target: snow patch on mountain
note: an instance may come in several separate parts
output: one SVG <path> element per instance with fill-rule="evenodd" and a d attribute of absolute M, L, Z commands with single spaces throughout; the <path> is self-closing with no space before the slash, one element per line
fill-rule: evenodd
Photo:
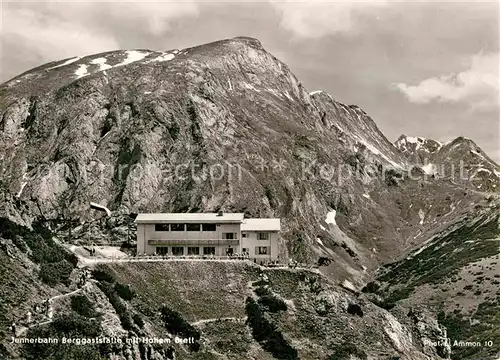
<path fill-rule="evenodd" d="M 150 62 L 162 62 L 169 61 L 175 58 L 175 54 L 173 53 L 163 53 L 163 54 L 149 61 Z"/>
<path fill-rule="evenodd" d="M 289 100 L 294 101 L 294 100 L 288 92 L 287 90 L 284 95 L 289 99 Z"/>
<path fill-rule="evenodd" d="M 481 172 L 487 172 L 489 174 L 493 173 L 488 169 L 484 168 L 480 168 L 478 169 L 477 169 L 476 173 Z"/>
<path fill-rule="evenodd" d="M 98 58 L 91 60 L 89 63 L 99 65 L 99 71 L 104 71 L 104 70 L 112 68 L 112 66 L 107 64 L 106 65 L 107 59 L 105 58 Z"/>
<path fill-rule="evenodd" d="M 69 59 L 63 63 L 49 68 L 49 70 L 65 66 L 73 63 L 79 60 L 82 57 L 74 57 Z"/>
<path fill-rule="evenodd" d="M 427 164 L 426 164 L 421 167 L 424 172 L 428 175 L 431 175 L 435 173 L 435 169 L 436 169 L 434 164 L 430 163 L 429 163 Z"/>
<path fill-rule="evenodd" d="M 481 159 L 480 161 L 485 161 L 483 162 L 491 163 L 485 156 L 478 151 L 474 150 L 475 149 L 471 149 L 469 150 L 471 154 L 475 155 Z"/>
<path fill-rule="evenodd" d="M 20 197 L 24 189 L 28 182 L 26 181 L 27 179 L 27 175 L 25 172 L 22 177 L 22 181 L 20 189 L 16 195 L 16 197 Z"/>
<path fill-rule="evenodd" d="M 253 85 L 246 82 L 240 82 L 240 85 L 244 88 L 256 91 L 256 92 L 260 92 L 261 91 L 253 86 Z"/>
<path fill-rule="evenodd" d="M 114 67 L 122 66 L 130 64 L 141 60 L 150 54 L 150 52 L 143 52 L 135 50 L 127 50 L 125 52 L 127 56 L 122 62 L 113 66 Z"/>
<path fill-rule="evenodd" d="M 421 142 L 421 139 L 417 137 L 411 137 L 409 136 L 404 139 L 406 143 L 413 143 L 417 144 Z"/>
<path fill-rule="evenodd" d="M 420 220 L 419 224 L 422 225 L 424 223 L 425 213 L 422 209 L 419 209 L 418 214 L 418 215 L 420 219 Z"/>
<path fill-rule="evenodd" d="M 405 167 L 395 162 L 389 158 L 389 157 L 382 153 L 375 147 L 366 140 L 363 138 L 356 136 L 355 136 L 359 142 L 360 142 L 365 145 L 368 150 L 374 154 L 379 156 L 396 168 L 402 169 Z"/>
<path fill-rule="evenodd" d="M 336 214 L 336 210 L 331 210 L 333 211 L 328 212 L 325 221 L 328 224 L 337 225 L 336 222 L 335 218 Z"/>
<path fill-rule="evenodd" d="M 421 137 L 414 137 L 405 135 L 401 135 L 398 139 L 394 144 L 398 149 L 404 152 L 412 152 L 420 150 L 422 151 L 434 153 L 441 149 L 443 145 L 441 142 L 432 139 L 428 139 Z"/>
<path fill-rule="evenodd" d="M 76 74 L 77 78 L 80 78 L 89 75 L 87 68 L 88 68 L 88 65 L 84 64 L 80 64 L 78 68 L 75 72 L 75 76 Z"/>
<path fill-rule="evenodd" d="M 349 281 L 348 280 L 344 280 L 342 285 L 344 285 L 342 286 L 353 291 L 357 291 L 356 287 Z"/>
<path fill-rule="evenodd" d="M 418 150 L 424 142 L 426 140 L 420 137 L 415 137 L 407 136 L 405 137 L 400 139 L 397 143 L 397 145 L 404 144 L 416 144 L 416 146 L 415 150 Z"/>
<path fill-rule="evenodd" d="M 99 65 L 99 69 L 95 72 L 99 72 L 118 67 L 124 66 L 141 60 L 148 56 L 151 52 L 132 50 L 125 51 L 126 58 L 120 63 L 113 65 L 107 64 L 107 58 L 103 57 L 97 58 L 90 60 L 89 64 L 80 64 L 78 68 L 75 72 L 75 75 L 79 78 L 89 75 L 88 69 L 89 65 Z"/>
<path fill-rule="evenodd" d="M 267 88 L 269 89 L 265 89 L 268 91 L 275 95 L 275 96 L 280 97 L 281 97 L 281 94 L 277 91 L 275 89 Z"/>

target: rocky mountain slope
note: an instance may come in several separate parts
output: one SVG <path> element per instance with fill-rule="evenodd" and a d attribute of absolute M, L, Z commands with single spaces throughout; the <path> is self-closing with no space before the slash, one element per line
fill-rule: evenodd
<path fill-rule="evenodd" d="M 458 138 L 446 144 L 403 136 L 392 145 L 368 115 L 357 106 L 343 104 L 323 91 L 308 92 L 286 65 L 267 52 L 256 39 L 238 37 L 186 49 L 161 52 L 146 50 L 117 51 L 58 61 L 28 71 L 0 86 L 0 216 L 29 227 L 51 227 L 58 241 L 74 243 L 122 243 L 134 229 L 130 224 L 135 212 L 159 212 L 238 211 L 253 216 L 282 218 L 282 257 L 312 263 L 322 256 L 331 257 L 332 264 L 320 270 L 330 279 L 358 290 L 374 277 L 375 271 L 384 264 L 404 262 L 426 246 L 458 229 L 468 229 L 468 223 L 492 218 L 498 211 L 498 166 L 468 139 Z M 63 254 L 37 262 L 36 267 L 69 269 Z M 463 256 L 460 267 L 493 255 L 493 246 L 477 256 Z M 412 272 L 401 272 L 409 291 L 417 286 Z M 375 296 L 388 298 L 397 290 L 387 283 Z M 15 235 L 3 234 L 6 246 L 23 246 Z M 89 203 L 97 203 L 110 209 L 111 216 L 96 210 Z M 322 357 L 328 353 L 318 343 L 313 346 Z M 438 266 L 426 270 L 426 277 L 432 277 Z M 34 240 L 26 249 L 40 245 Z M 444 172 L 435 171 L 437 166 L 444 166 Z M 460 161 L 465 169 L 460 173 Z"/>
<path fill-rule="evenodd" d="M 449 179 L 464 186 L 487 192 L 497 192 L 500 185 L 500 166 L 492 160 L 470 139 L 459 137 L 453 140 L 443 144 L 434 140 L 417 137 L 409 137 L 402 134 L 395 144 L 408 159 L 421 166 L 427 174 Z"/>
<path fill-rule="evenodd" d="M 500 203 L 496 200 L 492 205 L 497 213 L 485 213 L 478 218 L 467 217 L 459 224 L 427 240 L 425 244 L 398 262 L 388 264 L 379 270 L 378 276 L 363 289 L 364 292 L 376 294 L 375 298 L 383 303 L 384 307 L 407 313 L 414 307 L 424 306 L 436 313 L 441 324 L 447 328 L 454 359 L 497 359 L 500 353 L 500 345 L 494 340 L 499 338 L 500 321 L 498 312 L 500 301 L 500 244 L 499 215 Z"/>

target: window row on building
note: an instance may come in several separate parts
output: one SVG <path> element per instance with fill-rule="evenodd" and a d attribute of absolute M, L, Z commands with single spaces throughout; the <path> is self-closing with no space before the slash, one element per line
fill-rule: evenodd
<path fill-rule="evenodd" d="M 216 255 L 216 247 L 187 247 L 187 251 L 184 246 L 174 246 L 170 247 L 166 246 L 157 246 L 156 249 L 156 254 L 161 255 L 166 255 L 170 254 L 174 256 L 195 255 Z M 254 255 L 269 255 L 271 250 L 269 246 L 256 246 Z M 229 247 L 225 249 L 225 255 L 230 255 L 234 254 L 234 248 Z M 249 254 L 249 248 L 242 248 L 242 254 Z"/>
<path fill-rule="evenodd" d="M 216 232 L 216 224 L 212 224 L 210 223 L 206 224 L 186 223 L 163 223 L 161 224 L 155 224 L 155 232 L 183 231 L 194 232 L 201 232 L 199 231 L 208 232 Z M 269 232 L 257 232 L 257 240 L 269 240 Z M 223 239 L 237 239 L 237 233 L 223 233 L 222 236 Z M 245 238 L 247 237 L 247 233 L 242 233 L 242 237 Z"/>
<path fill-rule="evenodd" d="M 164 223 L 160 224 L 155 224 L 155 232 L 176 231 L 195 231 L 216 232 L 216 224 L 210 223 L 205 223 L 201 224 L 197 223 Z"/>

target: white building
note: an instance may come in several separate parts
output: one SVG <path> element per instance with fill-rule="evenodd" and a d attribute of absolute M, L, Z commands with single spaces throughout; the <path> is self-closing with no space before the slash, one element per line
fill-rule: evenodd
<path fill-rule="evenodd" d="M 137 225 L 137 254 L 156 254 L 176 256 L 193 255 L 209 255 L 224 256 L 228 254 L 240 254 L 247 253 L 251 259 L 264 260 L 273 260 L 278 258 L 278 245 L 280 226 L 280 219 L 260 219 L 256 218 L 250 219 L 244 218 L 244 213 L 161 213 L 139 214 L 135 221 Z"/>

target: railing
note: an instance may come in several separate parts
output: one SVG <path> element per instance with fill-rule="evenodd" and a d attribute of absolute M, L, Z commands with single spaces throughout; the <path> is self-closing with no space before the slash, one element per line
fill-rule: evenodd
<path fill-rule="evenodd" d="M 148 240 L 148 245 L 157 245 L 180 246 L 210 246 L 232 245 L 236 246 L 240 244 L 239 239 L 178 239 L 165 239 L 163 240 Z"/>
<path fill-rule="evenodd" d="M 153 255 L 149 254 L 139 254 L 134 257 L 134 259 L 155 260 L 250 260 L 249 256 L 237 255 L 224 255 L 226 256 L 218 255 L 163 255 L 157 254 Z"/>

